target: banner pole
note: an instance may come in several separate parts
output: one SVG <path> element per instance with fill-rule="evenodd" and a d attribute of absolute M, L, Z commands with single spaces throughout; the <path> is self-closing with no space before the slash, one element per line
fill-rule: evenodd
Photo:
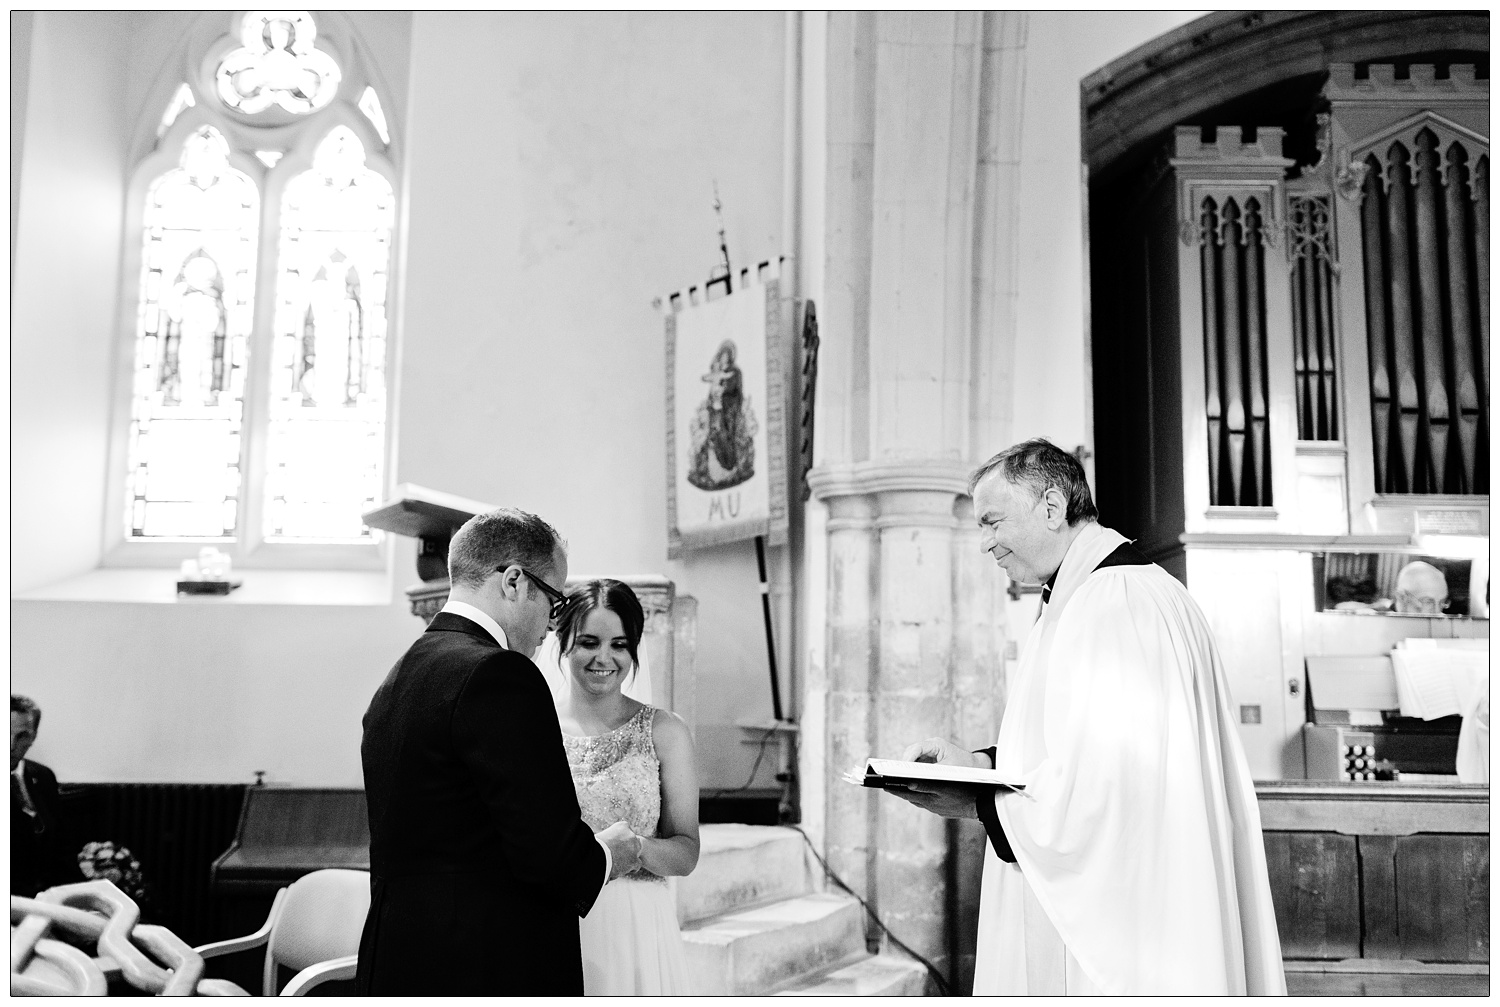
<path fill-rule="evenodd" d="M 757 534 L 755 541 L 766 642 L 774 720 L 778 723 L 783 722 L 783 716 L 773 632 L 765 551 L 765 537 Z"/>

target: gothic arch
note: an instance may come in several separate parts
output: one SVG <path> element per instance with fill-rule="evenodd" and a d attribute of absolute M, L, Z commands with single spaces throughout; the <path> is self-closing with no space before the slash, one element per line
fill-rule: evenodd
<path fill-rule="evenodd" d="M 1330 62 L 1391 62 L 1413 54 L 1449 51 L 1489 51 L 1489 13 L 1477 10 L 1456 12 L 1346 10 L 1312 11 L 1215 12 L 1165 34 L 1095 72 L 1082 82 L 1082 151 L 1094 180 L 1111 176 L 1134 159 L 1128 155 L 1144 143 L 1165 135 L 1172 127 L 1243 96 L 1299 76 L 1326 73 Z"/>

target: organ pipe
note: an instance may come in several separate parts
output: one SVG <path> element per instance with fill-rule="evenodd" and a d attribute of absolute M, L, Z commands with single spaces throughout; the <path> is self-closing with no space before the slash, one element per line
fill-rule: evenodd
<path fill-rule="evenodd" d="M 1420 322 L 1420 369 L 1424 399 L 1419 422 L 1425 420 L 1427 439 L 1427 464 L 1419 469 L 1413 489 L 1441 492 L 1446 480 L 1451 413 L 1445 378 L 1441 270 L 1438 236 L 1438 191 L 1436 136 L 1425 128 L 1416 138 L 1415 214 L 1417 257 L 1417 287 Z"/>
<path fill-rule="evenodd" d="M 1239 209 L 1233 200 L 1226 200 L 1220 234 L 1223 250 L 1219 280 L 1222 303 L 1222 339 L 1221 348 L 1223 367 L 1224 411 L 1232 504 L 1242 503 L 1246 430 L 1245 407 L 1242 371 L 1242 355 L 1244 351 L 1240 281 L 1242 266 L 1241 246 L 1243 237 Z"/>
<path fill-rule="evenodd" d="M 1206 371 L 1206 407 L 1208 432 L 1210 495 L 1213 502 L 1218 503 L 1221 493 L 1221 452 L 1222 420 L 1221 369 L 1219 363 L 1219 322 L 1218 291 L 1219 261 L 1218 222 L 1213 199 L 1204 199 L 1200 216 L 1200 250 Z"/>
<path fill-rule="evenodd" d="M 1401 479 L 1394 488 L 1394 492 L 1416 492 L 1415 467 L 1418 428 L 1421 413 L 1416 368 L 1409 243 L 1409 206 L 1408 193 L 1411 183 L 1407 149 L 1397 142 L 1391 147 L 1387 180 L 1388 210 L 1390 316 L 1393 352 L 1397 447 L 1397 474 Z"/>
<path fill-rule="evenodd" d="M 1476 480 L 1476 454 L 1478 438 L 1479 410 L 1478 386 L 1474 373 L 1475 360 L 1470 301 L 1469 272 L 1466 252 L 1468 245 L 1467 155 L 1461 144 L 1453 143 L 1448 149 L 1444 205 L 1446 228 L 1446 270 L 1448 282 L 1448 303 L 1450 307 L 1449 352 L 1453 367 L 1458 442 L 1459 493 L 1471 493 Z"/>
<path fill-rule="evenodd" d="M 1366 311 L 1368 334 L 1376 485 L 1384 492 L 1392 480 L 1390 434 L 1392 414 L 1389 317 L 1386 308 L 1386 265 L 1383 216 L 1385 191 L 1380 164 L 1372 157 L 1366 163 L 1367 171 L 1363 188 L 1362 217 L 1365 252 L 1364 257 Z"/>

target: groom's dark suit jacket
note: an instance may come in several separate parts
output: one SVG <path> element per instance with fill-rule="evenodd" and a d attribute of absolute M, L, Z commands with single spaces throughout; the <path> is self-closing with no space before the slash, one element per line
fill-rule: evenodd
<path fill-rule="evenodd" d="M 588 913 L 604 882 L 605 854 L 580 815 L 551 693 L 540 671 L 526 657 L 501 648 L 483 628 L 462 616 L 441 612 L 380 685 L 364 718 L 362 757 L 371 832 L 372 902 L 360 945 L 357 979 L 358 991 L 369 994 L 583 994 L 577 920 Z"/>

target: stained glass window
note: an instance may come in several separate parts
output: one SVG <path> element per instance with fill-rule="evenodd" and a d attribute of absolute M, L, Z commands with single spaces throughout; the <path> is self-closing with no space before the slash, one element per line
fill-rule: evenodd
<path fill-rule="evenodd" d="M 351 130 L 340 125 L 317 146 L 311 168 L 289 181 L 282 201 L 267 465 L 265 534 L 267 539 L 360 540 L 370 535 L 359 516 L 381 497 L 385 420 L 386 305 L 395 197 L 389 181 L 366 166 L 366 150 Z"/>
<path fill-rule="evenodd" d="M 241 47 L 228 53 L 215 74 L 220 99 L 229 107 L 247 114 L 262 112 L 274 104 L 295 114 L 308 114 L 324 107 L 334 99 L 342 74 L 331 56 L 315 47 L 316 28 L 308 11 L 262 11 L 249 11 L 242 21 L 240 35 Z"/>
<path fill-rule="evenodd" d="M 346 547 L 302 553 L 316 563 L 368 562 L 367 547 L 381 538 L 360 519 L 382 496 L 386 422 L 387 297 L 396 207 L 386 150 L 390 141 L 382 105 L 357 57 L 345 73 L 316 43 L 318 32 L 308 11 L 250 11 L 239 18 L 237 34 L 219 63 L 203 62 L 209 92 L 221 98 L 197 109 L 191 130 L 180 127 L 164 163 L 151 154 L 141 226 L 142 251 L 124 501 L 125 539 L 169 545 L 130 547 L 139 555 L 173 556 L 204 541 L 232 542 L 235 556 L 248 560 L 264 543 L 283 558 L 307 543 Z M 195 99 L 187 84 L 174 91 L 157 124 L 159 145 Z M 278 195 L 262 210 L 260 184 Z"/>
<path fill-rule="evenodd" d="M 252 321 L 259 196 L 252 180 L 229 165 L 227 143 L 220 132 L 205 125 L 187 139 L 178 165 L 149 186 L 143 220 L 143 251 L 129 453 L 129 535 L 134 538 L 212 537 L 233 536 L 236 529 L 247 339 Z"/>

